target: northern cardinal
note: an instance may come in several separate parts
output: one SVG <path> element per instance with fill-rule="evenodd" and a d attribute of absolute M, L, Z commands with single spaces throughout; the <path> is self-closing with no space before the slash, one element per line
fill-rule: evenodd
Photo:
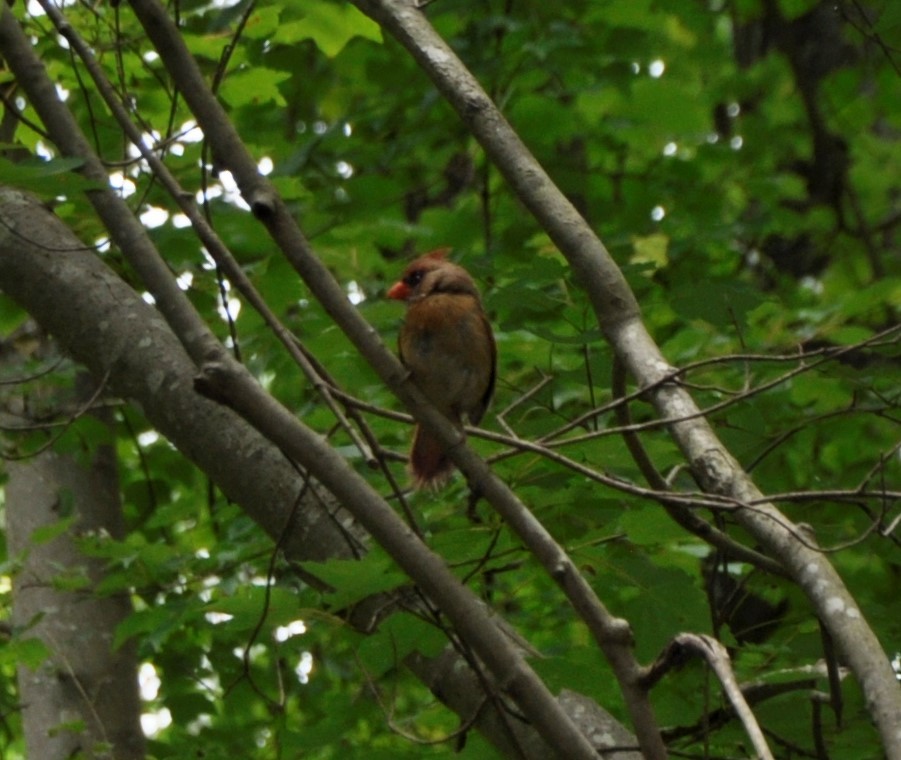
<path fill-rule="evenodd" d="M 388 298 L 407 302 L 406 317 L 399 336 L 399 350 L 401 361 L 409 370 L 415 383 L 432 404 L 462 430 L 464 415 L 471 424 L 477 424 L 485 412 L 494 390 L 496 359 L 496 348 L 492 330 L 482 307 L 478 290 L 471 276 L 461 267 L 446 260 L 447 248 L 420 256 L 406 268 L 400 280 L 387 291 Z M 454 467 L 440 441 L 417 424 L 410 457 L 414 486 L 418 488 L 439 488 L 447 481 Z"/>

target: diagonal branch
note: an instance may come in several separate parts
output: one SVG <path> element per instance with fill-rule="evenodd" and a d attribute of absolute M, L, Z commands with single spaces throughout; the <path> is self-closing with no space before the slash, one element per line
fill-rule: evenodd
<path fill-rule="evenodd" d="M 635 684 L 638 667 L 631 649 L 631 634 L 626 623 L 610 614 L 568 555 L 509 488 L 491 472 L 486 464 L 466 443 L 461 433 L 425 400 L 399 362 L 347 298 L 345 292 L 316 255 L 274 187 L 260 173 L 256 164 L 219 102 L 214 97 L 176 27 L 157 0 L 131 0 L 132 7 L 165 66 L 181 88 L 182 95 L 216 153 L 233 174 L 246 201 L 320 303 L 397 397 L 410 409 L 418 421 L 433 431 L 448 448 L 449 454 L 475 489 L 498 511 L 563 590 L 576 611 L 584 620 L 615 671 L 646 756 L 663 758 L 665 751 L 647 694 Z"/>
<path fill-rule="evenodd" d="M 470 591 L 453 574 L 439 556 L 430 551 L 362 477 L 349 468 L 344 458 L 330 447 L 323 447 L 319 436 L 301 423 L 272 397 L 266 393 L 244 368 L 231 362 L 209 362 L 203 366 L 199 383 L 204 392 L 224 400 L 252 425 L 282 450 L 292 460 L 307 468 L 344 504 L 350 508 L 361 523 L 395 561 L 441 609 L 465 641 L 485 663 L 502 689 L 510 693 L 524 713 L 546 740 L 566 757 L 594 758 L 594 749 L 549 692 L 547 688 Z"/>

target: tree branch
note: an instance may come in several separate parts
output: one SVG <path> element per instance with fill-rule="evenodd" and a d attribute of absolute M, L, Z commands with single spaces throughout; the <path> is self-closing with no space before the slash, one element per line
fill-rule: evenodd
<path fill-rule="evenodd" d="M 279 536 L 300 487 L 296 471 L 273 446 L 230 410 L 198 396 L 193 389 L 194 364 L 160 315 L 91 253 L 79 247 L 71 231 L 39 202 L 21 192 L 0 186 L 0 289 L 23 306 L 75 359 L 85 365 L 97 379 L 109 376 L 109 386 L 118 396 L 135 401 L 153 426 L 217 483 L 229 499 L 241 504 L 255 521 L 274 538 Z M 332 556 L 352 557 L 351 545 L 362 537 L 351 518 L 327 494 L 305 500 L 287 540 L 286 551 L 297 559 L 322 560 Z M 248 479 L 240 464 L 252 463 L 256 476 Z M 320 507 L 323 498 L 328 508 Z"/>
<path fill-rule="evenodd" d="M 64 155 L 83 159 L 81 174 L 96 184 L 97 188 L 86 191 L 86 195 L 114 241 L 137 272 L 155 300 L 158 307 L 195 361 L 201 360 L 209 349 L 215 350 L 218 341 L 197 313 L 150 240 L 143 226 L 120 197 L 110 187 L 107 171 L 83 134 L 71 113 L 59 96 L 56 87 L 9 8 L 5 8 L 0 17 L 0 49 L 6 62 L 42 120 L 51 139 Z"/>
<path fill-rule="evenodd" d="M 363 478 L 349 468 L 345 459 L 330 447 L 323 447 L 319 436 L 304 425 L 262 389 L 244 368 L 233 364 L 206 363 L 199 381 L 204 389 L 225 401 L 294 461 L 306 468 L 347 507 L 401 568 L 443 612 L 463 639 L 486 665 L 501 689 L 508 692 L 546 741 L 565 757 L 591 758 L 595 756 L 593 747 L 571 721 L 518 651 L 492 620 L 469 590 L 458 581 L 439 556 L 431 552 Z"/>

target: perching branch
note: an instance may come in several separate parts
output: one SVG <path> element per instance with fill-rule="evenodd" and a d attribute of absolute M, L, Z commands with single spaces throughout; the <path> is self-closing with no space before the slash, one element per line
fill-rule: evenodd
<path fill-rule="evenodd" d="M 469 589 L 461 584 L 437 555 L 430 551 L 368 483 L 348 466 L 346 460 L 332 448 L 319 445 L 320 437 L 302 424 L 288 411 L 262 389 L 244 368 L 230 363 L 206 363 L 199 381 L 204 392 L 224 401 L 275 444 L 293 461 L 310 470 L 323 485 L 354 513 L 361 524 L 448 618 L 462 638 L 486 665 L 501 689 L 506 690 L 549 744 L 558 748 L 562 756 L 591 758 L 595 756 L 593 747 L 575 726 L 516 648 L 493 621 Z"/>
<path fill-rule="evenodd" d="M 240 504 L 269 535 L 278 538 L 299 488 L 296 472 L 278 451 L 231 411 L 197 396 L 191 385 L 196 368 L 158 312 L 114 274 L 97 256 L 81 247 L 71 231 L 36 200 L 20 192 L 0 186 L 0 290 L 21 304 L 69 355 L 86 366 L 96 379 L 108 376 L 108 386 L 117 396 L 137 402 L 152 425 L 216 482 L 228 498 Z M 351 545 L 361 537 L 349 518 L 327 494 L 320 493 L 300 510 L 291 535 L 287 539 L 286 552 L 299 559 L 320 560 L 330 556 L 352 557 Z M 252 460 L 257 477 L 248 478 L 236 463 Z"/>
<path fill-rule="evenodd" d="M 647 695 L 635 686 L 636 663 L 631 651 L 631 639 L 626 623 L 612 616 L 565 552 L 508 487 L 490 471 L 486 464 L 465 442 L 458 430 L 425 400 L 392 352 L 388 351 L 373 329 L 349 302 L 343 289 L 316 255 L 273 186 L 262 175 L 221 106 L 212 93 L 174 24 L 156 0 L 132 0 L 131 5 L 173 79 L 179 83 L 183 96 L 215 152 L 232 173 L 246 201 L 322 306 L 384 381 L 420 423 L 431 429 L 448 448 L 448 453 L 473 486 L 498 511 L 563 590 L 580 616 L 585 620 L 616 673 L 644 751 L 649 757 L 663 757 L 665 752 Z"/>

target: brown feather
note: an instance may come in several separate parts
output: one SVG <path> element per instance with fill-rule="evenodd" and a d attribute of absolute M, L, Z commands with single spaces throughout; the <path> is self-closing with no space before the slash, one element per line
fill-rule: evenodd
<path fill-rule="evenodd" d="M 418 489 L 427 489 L 436 490 L 444 486 L 450 478 L 454 467 L 452 462 L 449 458 L 442 443 L 416 424 L 413 442 L 410 454 L 409 465 L 414 487 Z"/>
<path fill-rule="evenodd" d="M 421 257 L 408 266 L 401 280 L 388 291 L 388 296 L 408 303 L 407 315 L 399 336 L 399 351 L 401 359 L 426 397 L 461 430 L 464 418 L 474 425 L 481 420 L 488 406 L 494 389 L 496 365 L 496 347 L 491 328 L 483 309 L 475 283 L 463 268 L 444 259 L 446 251 L 442 250 Z M 454 469 L 441 442 L 417 426 L 410 461 L 416 487 L 441 487 Z"/>

